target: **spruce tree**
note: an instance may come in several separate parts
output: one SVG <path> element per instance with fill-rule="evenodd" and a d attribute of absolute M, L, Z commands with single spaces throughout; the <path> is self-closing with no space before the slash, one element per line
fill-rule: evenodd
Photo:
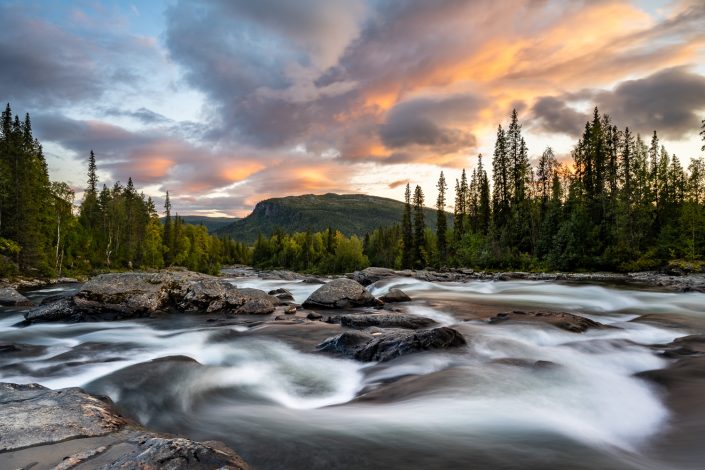
<path fill-rule="evenodd" d="M 437 185 L 438 195 L 436 204 L 437 214 L 436 228 L 437 234 L 437 242 L 439 261 L 441 265 L 445 264 L 447 257 L 447 242 L 446 237 L 447 227 L 446 214 L 445 209 L 447 184 L 442 170 Z"/>
<path fill-rule="evenodd" d="M 424 207 L 424 195 L 420 186 L 417 185 L 414 192 L 413 200 L 414 212 L 413 241 L 414 246 L 413 257 L 413 266 L 419 268 L 423 268 L 426 263 L 426 253 L 424 252 L 425 242 L 425 226 L 423 209 Z"/>
<path fill-rule="evenodd" d="M 412 267 L 414 252 L 414 240 L 411 215 L 411 194 L 410 185 L 408 182 L 405 189 L 405 203 L 402 220 L 402 261 L 401 259 L 402 268 L 407 269 Z"/>
<path fill-rule="evenodd" d="M 174 258 L 174 235 L 172 232 L 172 223 L 171 210 L 172 208 L 168 190 L 166 193 L 164 207 L 165 211 L 164 230 L 163 240 L 164 248 L 164 259 L 166 266 L 171 265 Z"/>

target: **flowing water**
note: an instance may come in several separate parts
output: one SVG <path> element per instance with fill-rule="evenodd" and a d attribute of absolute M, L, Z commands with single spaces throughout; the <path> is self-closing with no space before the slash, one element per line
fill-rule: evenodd
<path fill-rule="evenodd" d="M 223 440 L 256 468 L 387 468 L 674 468 L 673 463 L 651 454 L 649 448 L 671 424 L 671 415 L 658 388 L 634 374 L 668 366 L 669 362 L 652 347 L 695 332 L 690 328 L 636 320 L 651 315 L 705 319 L 705 294 L 653 292 L 605 286 L 523 281 L 502 282 L 434 283 L 397 278 L 369 288 L 376 297 L 395 286 L 405 290 L 415 301 L 399 307 L 409 314 L 425 316 L 459 330 L 469 344 L 460 350 L 414 354 L 381 364 L 365 364 L 313 352 L 316 343 L 339 332 L 341 327 L 320 322 L 293 325 L 244 316 L 224 324 L 209 316 L 174 314 L 132 321 L 20 326 L 21 310 L 4 309 L 0 314 L 0 343 L 24 345 L 20 353 L 0 353 L 0 380 L 21 383 L 35 382 L 54 388 L 77 386 L 110 396 L 124 412 L 155 430 L 177 433 L 199 440 Z M 577 334 L 546 325 L 490 324 L 484 319 L 492 313 L 516 309 L 560 310 L 579 314 L 612 327 Z M 268 290 L 281 287 L 291 290 L 299 304 L 318 286 L 299 282 L 235 279 L 237 286 Z M 167 356 L 186 356 L 199 362 L 182 359 L 123 370 L 128 366 Z M 71 288 L 62 286 L 27 293 L 36 300 Z"/>

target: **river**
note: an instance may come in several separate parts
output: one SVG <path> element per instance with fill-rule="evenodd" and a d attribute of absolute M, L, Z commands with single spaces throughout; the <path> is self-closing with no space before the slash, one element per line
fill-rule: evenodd
<path fill-rule="evenodd" d="M 398 306 L 409 314 L 425 316 L 461 331 L 469 345 L 456 351 L 418 353 L 379 364 L 365 364 L 314 352 L 314 345 L 340 331 L 340 326 L 317 321 L 295 324 L 250 316 L 223 321 L 208 315 L 172 314 L 130 321 L 19 326 L 22 310 L 4 308 L 0 314 L 0 342 L 26 345 L 21 354 L 0 353 L 0 381 L 22 383 L 36 382 L 51 388 L 78 386 L 111 397 L 122 411 L 154 430 L 185 435 L 196 440 L 223 440 L 256 469 L 563 468 L 699 468 L 699 457 L 652 450 L 668 429 L 678 426 L 660 388 L 635 374 L 669 366 L 669 361 L 654 347 L 701 331 L 705 314 L 705 294 L 658 292 L 613 286 L 530 281 L 435 283 L 400 278 L 375 284 L 370 290 L 376 297 L 397 286 L 409 294 L 414 302 Z M 578 334 L 541 324 L 490 324 L 485 319 L 494 313 L 518 309 L 569 311 L 610 326 Z M 239 287 L 288 288 L 299 304 L 319 286 L 299 282 L 241 278 L 231 280 Z M 25 293 L 34 300 L 70 290 L 77 286 L 58 286 Z M 185 356 L 199 363 L 182 358 L 124 370 L 129 366 L 168 356 Z"/>

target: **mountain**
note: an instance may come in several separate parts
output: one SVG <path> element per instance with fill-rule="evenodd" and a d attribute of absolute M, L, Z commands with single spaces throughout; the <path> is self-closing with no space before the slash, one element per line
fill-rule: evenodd
<path fill-rule="evenodd" d="M 381 226 L 389 226 L 401 222 L 404 203 L 393 199 L 367 195 L 355 194 L 342 195 L 329 193 L 322 195 L 311 194 L 268 199 L 258 203 L 250 215 L 216 231 L 217 235 L 229 236 L 234 239 L 249 242 L 255 241 L 259 233 L 270 235 L 275 228 L 280 228 L 289 233 L 308 230 L 321 231 L 331 227 L 349 236 L 353 234 L 362 236 Z M 436 213 L 435 209 L 425 208 L 424 212 L 426 225 L 435 231 Z"/>
<path fill-rule="evenodd" d="M 178 216 L 186 223 L 196 225 L 201 225 L 205 226 L 209 233 L 213 233 L 218 230 L 240 219 L 235 217 L 213 217 L 197 215 L 187 215 L 185 216 Z M 162 224 L 164 221 L 164 217 L 161 218 Z"/>

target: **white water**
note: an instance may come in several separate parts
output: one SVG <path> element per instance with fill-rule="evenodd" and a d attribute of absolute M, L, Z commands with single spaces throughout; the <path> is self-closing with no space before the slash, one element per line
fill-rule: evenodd
<path fill-rule="evenodd" d="M 608 453 L 615 449 L 636 454 L 668 424 L 669 414 L 653 386 L 633 374 L 668 365 L 649 345 L 664 344 L 691 332 L 635 322 L 636 317 L 651 313 L 705 316 L 705 295 L 661 293 L 593 286 L 573 286 L 544 282 L 477 282 L 465 284 L 438 284 L 399 278 L 370 288 L 375 296 L 397 286 L 417 300 L 402 307 L 409 313 L 429 317 L 444 325 L 452 325 L 468 339 L 468 346 L 458 351 L 415 354 L 383 364 L 364 364 L 305 351 L 299 346 L 262 334 L 261 327 L 219 326 L 181 318 L 166 326 L 167 319 L 75 324 L 41 324 L 23 328 L 11 326 L 21 318 L 17 313 L 0 318 L 0 342 L 46 346 L 31 357 L 13 360 L 0 355 L 0 381 L 35 382 L 54 388 L 85 385 L 101 378 L 110 383 L 110 374 L 127 366 L 165 356 L 186 355 L 206 366 L 178 378 L 164 377 L 165 386 L 177 391 L 181 410 L 158 409 L 140 416 L 147 422 L 168 411 L 187 431 L 207 437 L 218 437 L 246 448 L 260 449 L 248 439 L 288 439 L 305 447 L 309 440 L 386 439 L 395 447 L 418 450 L 418 442 L 442 442 L 441 446 L 453 446 L 454 451 L 500 442 L 510 436 L 558 435 Z M 577 334 L 542 325 L 493 325 L 477 320 L 459 323 L 443 301 L 505 306 L 509 309 L 551 308 L 579 313 L 613 327 Z M 285 286 L 300 303 L 318 286 L 294 282 L 236 279 L 235 285 L 267 290 Z M 394 397 L 373 403 L 351 401 L 363 391 L 384 390 L 385 383 L 407 376 Z M 128 391 L 116 382 L 104 390 L 119 401 Z M 226 393 L 218 399 L 203 401 L 212 390 Z M 533 367 L 536 361 L 548 361 L 555 366 Z M 57 356 L 63 353 L 75 353 L 70 362 Z M 231 334 L 224 340 L 215 338 L 228 330 Z M 159 390 L 145 391 L 145 400 Z M 275 462 L 262 457 L 265 467 Z M 503 359 L 520 360 L 504 364 Z"/>

